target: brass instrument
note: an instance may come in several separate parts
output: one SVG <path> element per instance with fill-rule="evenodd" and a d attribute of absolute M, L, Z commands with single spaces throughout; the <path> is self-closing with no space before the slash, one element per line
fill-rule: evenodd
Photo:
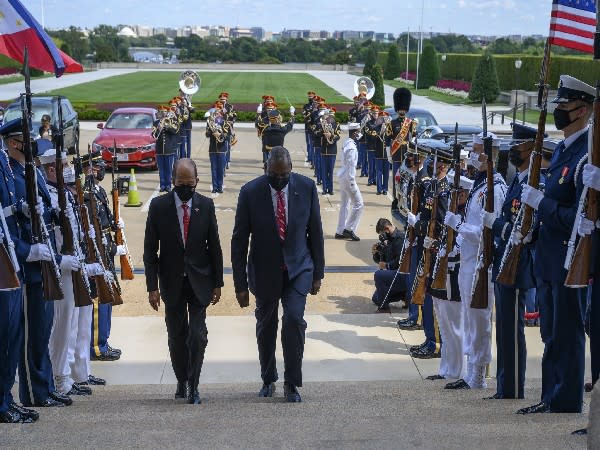
<path fill-rule="evenodd" d="M 390 135 L 391 135 L 392 130 L 391 129 L 391 119 L 388 115 L 384 114 L 382 118 L 381 127 L 381 128 L 378 134 L 378 138 L 384 143 L 385 143 L 386 137 Z"/>
<path fill-rule="evenodd" d="M 322 130 L 323 128 L 323 134 L 328 144 L 332 145 L 335 141 L 334 139 L 335 137 L 335 131 L 332 125 L 327 119 L 326 117 L 322 116 L 320 119 Z"/>
<path fill-rule="evenodd" d="M 153 127 L 151 134 L 156 141 L 160 135 L 165 128 L 170 129 L 175 133 L 177 133 L 179 129 L 179 122 L 175 116 L 175 113 L 169 110 L 159 121 L 158 125 Z"/>
<path fill-rule="evenodd" d="M 201 79 L 198 74 L 194 71 L 190 70 L 186 70 L 180 75 L 179 86 L 180 90 L 184 93 L 188 108 L 192 108 L 191 98 L 200 88 L 201 83 Z"/>
<path fill-rule="evenodd" d="M 225 139 L 228 129 L 228 124 L 225 120 L 223 125 L 218 124 L 216 120 L 216 110 L 208 111 L 207 122 L 207 126 L 214 137 L 218 143 L 223 143 Z"/>
<path fill-rule="evenodd" d="M 372 98 L 375 92 L 375 87 L 373 82 L 370 78 L 365 76 L 361 76 L 355 80 L 353 87 L 355 95 L 360 96 L 358 95 L 364 94 L 367 99 L 368 100 Z"/>

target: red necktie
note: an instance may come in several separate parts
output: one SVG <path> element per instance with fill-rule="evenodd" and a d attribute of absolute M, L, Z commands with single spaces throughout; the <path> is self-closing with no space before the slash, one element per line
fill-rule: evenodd
<path fill-rule="evenodd" d="M 187 240 L 188 230 L 190 220 L 189 211 L 188 212 L 189 207 L 187 203 L 183 203 L 182 205 L 183 211 L 183 222 L 184 240 L 184 244 Z"/>
<path fill-rule="evenodd" d="M 281 191 L 277 191 L 277 211 L 276 218 L 278 233 L 281 241 L 284 241 L 286 236 L 286 217 L 285 210 L 284 193 Z"/>

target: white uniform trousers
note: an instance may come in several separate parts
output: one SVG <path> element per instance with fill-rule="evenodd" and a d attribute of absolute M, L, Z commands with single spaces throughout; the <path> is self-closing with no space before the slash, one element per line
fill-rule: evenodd
<path fill-rule="evenodd" d="M 93 311 L 93 305 L 76 308 L 72 317 L 73 329 L 73 337 L 72 344 L 69 349 L 69 354 L 68 359 L 71 369 L 71 378 L 76 382 L 86 382 L 90 373 L 90 353 L 91 327 Z"/>
<path fill-rule="evenodd" d="M 445 300 L 432 297 L 435 311 L 442 341 L 439 375 L 452 379 L 461 379 L 464 359 L 463 346 L 462 307 L 460 302 Z"/>
<path fill-rule="evenodd" d="M 344 229 L 354 232 L 356 232 L 364 207 L 363 199 L 360 191 L 356 183 L 351 183 L 345 180 L 340 180 L 339 184 L 340 192 L 340 209 L 337 228 L 337 233 L 342 234 Z"/>

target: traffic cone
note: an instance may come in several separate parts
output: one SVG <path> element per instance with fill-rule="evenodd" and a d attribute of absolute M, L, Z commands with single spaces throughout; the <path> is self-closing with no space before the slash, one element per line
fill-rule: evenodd
<path fill-rule="evenodd" d="M 142 205 L 142 203 L 139 198 L 139 194 L 137 189 L 137 185 L 135 177 L 134 169 L 131 168 L 129 184 L 128 195 L 128 202 L 123 206 L 130 207 L 138 207 Z"/>

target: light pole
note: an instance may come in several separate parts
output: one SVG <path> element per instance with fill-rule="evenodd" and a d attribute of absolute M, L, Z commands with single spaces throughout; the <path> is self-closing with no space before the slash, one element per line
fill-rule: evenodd
<path fill-rule="evenodd" d="M 516 59 L 514 64 L 515 64 L 516 81 L 515 96 L 515 102 L 513 112 L 513 123 L 517 122 L 516 121 L 516 113 L 518 106 L 518 101 L 519 79 L 519 69 L 520 69 L 522 65 L 522 61 L 520 59 Z"/>

